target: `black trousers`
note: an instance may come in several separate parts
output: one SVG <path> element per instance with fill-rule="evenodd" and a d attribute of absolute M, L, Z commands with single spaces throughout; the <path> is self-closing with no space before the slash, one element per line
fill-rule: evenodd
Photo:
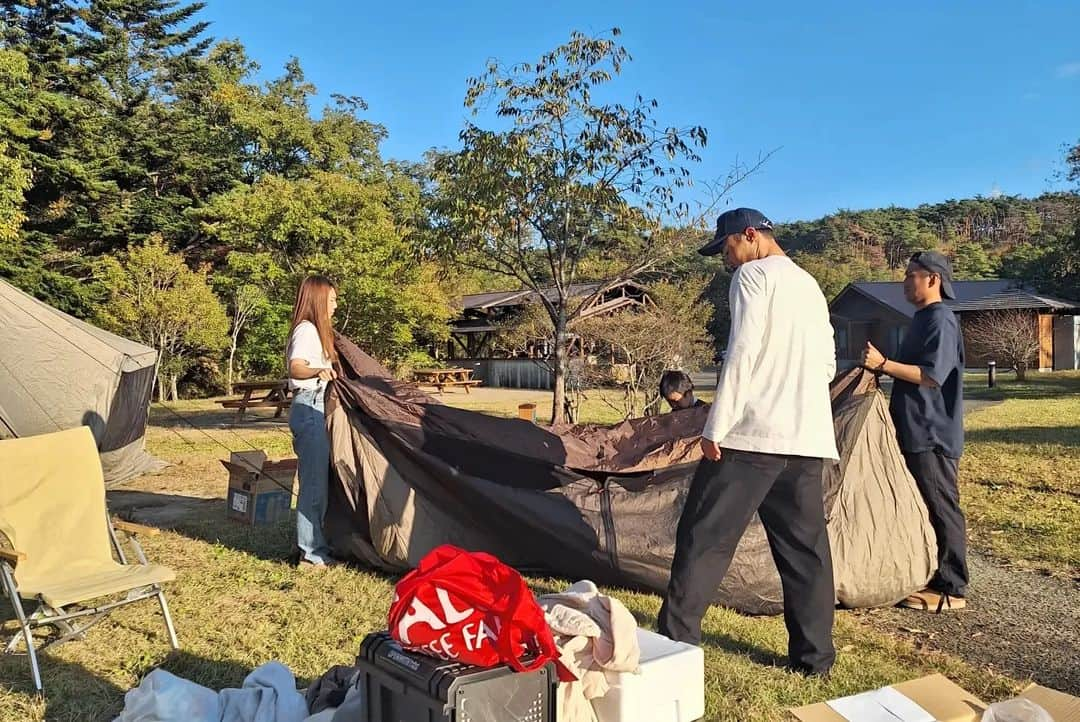
<path fill-rule="evenodd" d="M 720 462 L 704 460 L 698 465 L 677 530 L 676 548 L 668 590 L 658 618 L 659 632 L 673 639 L 699 645 L 701 638 L 701 621 L 729 567 L 739 541 L 756 511 L 761 518 L 782 583 L 785 621 L 789 637 L 789 666 L 805 673 L 822 674 L 828 671 L 836 658 L 832 639 L 835 599 L 832 562 L 824 512 L 822 485 L 823 460 L 819 459 L 724 450 Z"/>
<path fill-rule="evenodd" d="M 966 557 L 966 522 L 959 502 L 958 479 L 958 459 L 946 457 L 937 450 L 913 453 L 904 452 L 905 461 L 917 484 L 929 512 L 929 517 L 937 539 L 938 555 L 938 570 L 928 584 L 929 589 L 953 596 L 964 597 L 969 578 Z"/>

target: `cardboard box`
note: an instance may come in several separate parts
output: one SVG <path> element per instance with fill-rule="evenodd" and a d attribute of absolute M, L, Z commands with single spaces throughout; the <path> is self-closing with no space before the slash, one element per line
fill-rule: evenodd
<path fill-rule="evenodd" d="M 801 707 L 789 710 L 792 718 L 801 722 L 876 722 L 880 719 L 895 722 L 979 722 L 987 705 L 977 698 L 942 675 L 935 674 L 866 693 Z M 886 707 L 880 705 L 903 705 L 914 701 L 917 708 L 903 709 L 899 715 L 896 706 Z M 846 717 L 835 709 L 859 709 L 858 713 L 849 712 L 852 716 Z"/>
<path fill-rule="evenodd" d="M 1047 711 L 1055 722 L 1080 722 L 1080 698 L 1055 690 L 1031 683 L 1019 696 L 1037 704 Z"/>
<path fill-rule="evenodd" d="M 229 462 L 222 459 L 222 464 L 229 472 L 229 482 L 227 494 L 227 517 L 251 525 L 273 524 L 289 517 L 297 467 L 296 458 L 269 462 L 264 451 L 232 452 Z"/>

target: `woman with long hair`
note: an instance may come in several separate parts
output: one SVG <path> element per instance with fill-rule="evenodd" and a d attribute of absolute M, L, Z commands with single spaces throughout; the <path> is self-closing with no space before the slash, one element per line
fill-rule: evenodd
<path fill-rule="evenodd" d="M 306 278 L 298 290 L 286 352 L 289 387 L 294 391 L 289 418 L 289 426 L 293 436 L 293 447 L 298 458 L 299 494 L 297 502 L 297 542 L 300 552 L 300 566 L 324 567 L 333 562 L 322 528 L 327 503 L 330 457 L 329 440 L 325 423 L 324 400 L 326 386 L 337 376 L 333 366 L 337 359 L 333 341 L 332 317 L 337 307 L 337 292 L 335 284 L 324 276 L 314 275 Z"/>

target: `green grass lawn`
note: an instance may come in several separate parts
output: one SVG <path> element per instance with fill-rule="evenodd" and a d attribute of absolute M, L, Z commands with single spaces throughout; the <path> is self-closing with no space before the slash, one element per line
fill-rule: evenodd
<path fill-rule="evenodd" d="M 179 577 L 167 589 L 183 650 L 170 654 L 155 604 L 145 604 L 121 610 L 107 622 L 91 630 L 84 641 L 64 645 L 42 655 L 47 701 L 33 698 L 27 665 L 24 658 L 0 658 L 0 720 L 107 720 L 121 709 L 123 693 L 157 665 L 208 687 L 237 686 L 252 667 L 275 658 L 292 668 L 303 685 L 333 665 L 352 662 L 366 633 L 383 628 L 393 586 L 392 578 L 351 568 L 302 573 L 283 562 L 291 546 L 291 524 L 252 529 L 224 520 L 224 498 L 227 476 L 219 461 L 229 449 L 266 448 L 273 457 L 292 454 L 287 428 L 256 424 L 233 430 L 219 427 L 230 416 L 208 401 L 178 403 L 177 409 L 206 432 L 183 427 L 170 415 L 156 408 L 148 435 L 149 450 L 175 464 L 162 475 L 140 479 L 127 488 L 186 497 L 215 497 L 221 511 L 185 519 L 175 528 L 145 542 L 151 560 L 174 567 Z M 1001 405 L 977 411 L 970 417 L 968 454 L 962 467 L 965 500 L 975 541 L 1002 557 L 1062 569 L 1075 568 L 1078 513 L 1080 375 L 1053 375 L 1019 385 L 1006 382 L 993 394 L 1006 400 Z M 772 664 L 784 655 L 785 635 L 781 618 L 749 618 L 724 609 L 711 609 L 704 622 L 708 719 L 739 721 L 784 720 L 786 707 L 848 694 L 939 670 L 987 701 L 1003 698 L 1018 688 L 1018 682 L 876 630 L 853 614 L 839 612 L 835 636 L 840 658 L 829 681 L 807 681 Z M 644 626 L 653 626 L 660 599 L 655 595 L 609 590 L 623 600 Z M 447 395 L 448 402 L 506 416 L 515 415 L 517 402 L 500 404 L 486 396 Z M 596 394 L 582 411 L 587 420 L 616 420 L 617 414 Z M 560 589 L 566 580 L 532 579 L 537 592 Z M 10 612 L 4 611 L 4 638 L 11 631 Z"/>
<path fill-rule="evenodd" d="M 968 379 L 967 399 L 1000 401 L 997 405 L 975 411 L 967 418 L 965 455 L 960 464 L 962 502 L 969 518 L 970 533 L 976 545 L 1007 561 L 1072 576 L 1080 574 L 1080 378 L 1078 372 L 1059 372 L 1051 374 L 1029 373 L 1027 382 L 1015 382 L 1010 374 L 993 389 L 986 388 L 984 376 Z"/>
<path fill-rule="evenodd" d="M 274 658 L 283 661 L 306 683 L 333 665 L 351 663 L 365 634 L 383 628 L 392 590 L 391 578 L 347 567 L 318 572 L 299 572 L 282 561 L 290 547 L 292 528 L 287 524 L 253 530 L 215 518 L 187 521 L 178 530 L 150 539 L 146 546 L 151 559 L 175 568 L 179 580 L 169 585 L 168 594 L 183 649 L 170 655 L 157 609 L 152 603 L 126 608 L 88 634 L 86 641 L 66 644 L 43 655 L 47 703 L 37 702 L 29 693 L 28 669 L 24 659 L 4 658 L 0 663 L 0 720 L 108 720 L 122 707 L 122 694 L 156 666 L 213 688 L 237 686 L 252 667 Z M 785 634 L 781 618 L 749 618 L 724 609 L 711 609 L 704 622 L 708 719 L 739 721 L 782 720 L 786 708 L 941 671 L 986 699 L 1002 698 L 1017 688 L 1014 681 L 971 667 L 954 658 L 918 650 L 912 644 L 868 628 L 850 614 L 839 613 L 835 632 L 840 658 L 830 681 L 808 681 L 772 665 L 785 654 Z M 659 603 L 657 596 L 609 589 L 623 600 L 644 626 L 653 626 Z M 539 593 L 563 588 L 564 580 L 532 579 L 532 585 Z"/>

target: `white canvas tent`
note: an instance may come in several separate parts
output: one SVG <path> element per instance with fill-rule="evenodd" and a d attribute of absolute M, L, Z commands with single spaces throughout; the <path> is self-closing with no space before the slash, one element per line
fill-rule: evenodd
<path fill-rule="evenodd" d="M 98 446 L 107 485 L 163 467 L 163 463 L 150 456 L 144 449 L 144 436 L 157 359 L 157 350 L 103 330 L 64 313 L 0 280 L 0 438 L 29 436 L 84 425 L 90 427 Z"/>

